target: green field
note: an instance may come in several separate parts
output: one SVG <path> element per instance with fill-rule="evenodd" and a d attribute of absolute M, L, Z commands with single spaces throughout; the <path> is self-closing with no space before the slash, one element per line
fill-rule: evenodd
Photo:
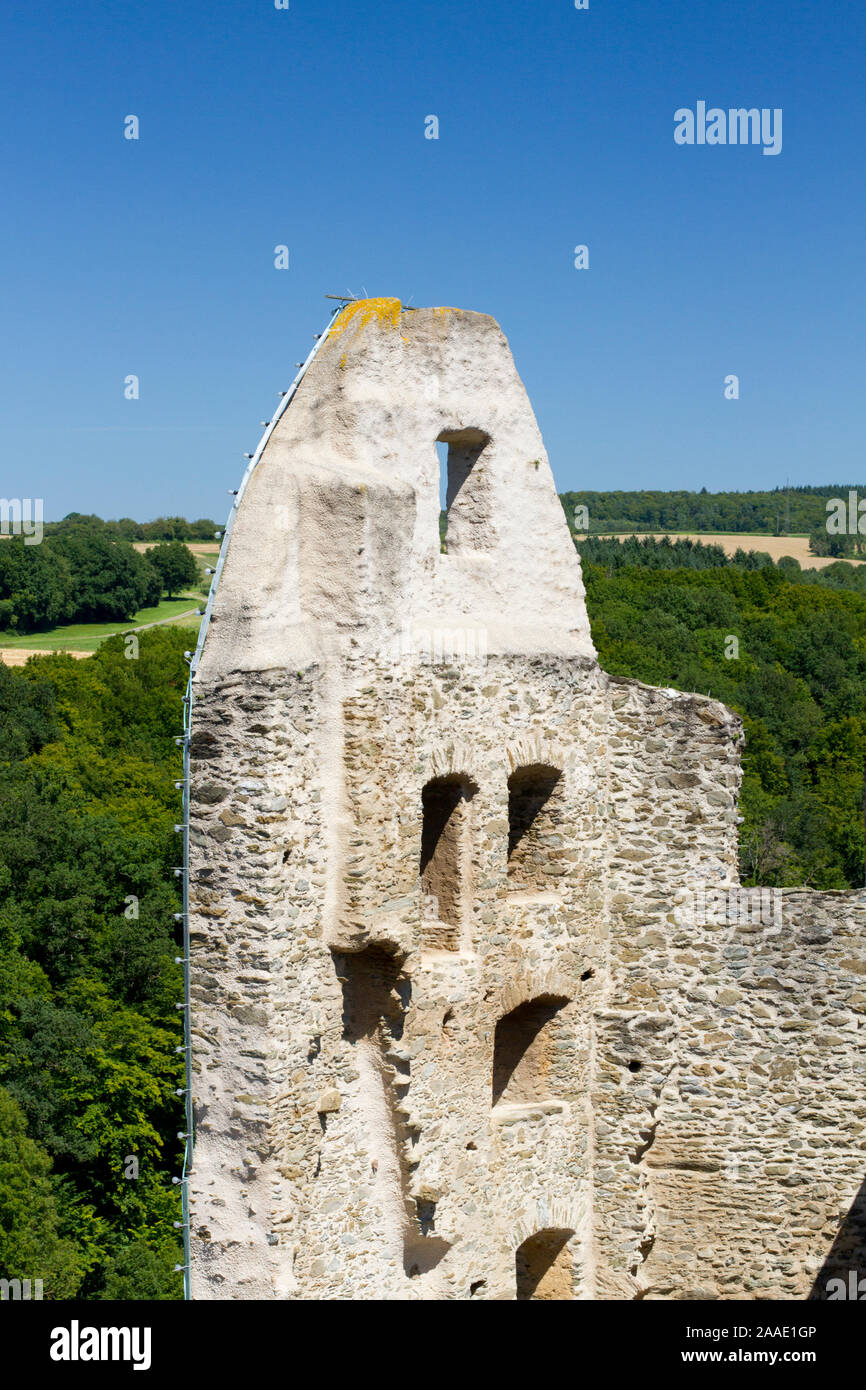
<path fill-rule="evenodd" d="M 0 648 L 19 648 L 43 651 L 96 651 L 104 640 L 113 635 L 156 623 L 170 622 L 174 625 L 198 630 L 200 619 L 195 613 L 183 619 L 179 616 L 204 605 L 204 595 L 198 592 L 175 599 L 162 601 L 158 606 L 141 609 L 128 621 L 88 624 L 74 624 L 21 635 L 0 634 Z"/>

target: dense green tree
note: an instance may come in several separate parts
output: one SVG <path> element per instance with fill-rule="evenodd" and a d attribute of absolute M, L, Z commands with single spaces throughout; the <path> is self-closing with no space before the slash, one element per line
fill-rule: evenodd
<path fill-rule="evenodd" d="M 153 1248 L 142 1240 L 135 1240 L 122 1245 L 109 1259 L 106 1266 L 104 1284 L 99 1294 L 100 1298 L 119 1301 L 136 1300 L 157 1301 L 176 1300 L 182 1297 L 182 1283 L 180 1275 L 174 1272 L 170 1262 L 177 1254 L 175 1247 L 170 1247 L 167 1253 Z"/>
<path fill-rule="evenodd" d="M 31 1281 L 31 1298 L 34 1294 L 33 1280 L 42 1280 L 42 1297 L 46 1299 L 68 1299 L 74 1297 L 80 1285 L 84 1269 L 74 1243 L 62 1234 L 60 1209 L 51 1177 L 51 1160 L 44 1148 L 27 1135 L 25 1114 L 6 1090 L 0 1088 L 0 1278 Z"/>
<path fill-rule="evenodd" d="M 24 537 L 15 536 L 0 543 L 0 629 L 28 632 L 52 626 L 67 620 L 74 609 L 73 595 L 74 585 L 70 566 L 65 556 L 53 553 L 45 542 L 38 545 L 27 545 Z"/>
<path fill-rule="evenodd" d="M 195 584 L 198 578 L 198 567 L 193 553 L 179 540 L 159 543 L 148 554 L 148 558 L 160 576 L 162 587 L 169 599 L 187 587 Z"/>
<path fill-rule="evenodd" d="M 139 553 L 127 542 L 111 540 L 97 530 L 85 526 L 64 532 L 43 543 L 52 553 L 63 556 L 71 571 L 75 610 L 74 621 L 91 622 L 131 618 L 138 609 L 159 602 L 160 585 L 156 573 L 145 557 Z"/>
<path fill-rule="evenodd" d="M 48 533 L 67 534 L 83 530 L 96 531 L 103 531 L 105 524 L 97 514 L 84 514 L 76 512 L 70 512 L 58 523 L 49 523 L 45 529 Z"/>
<path fill-rule="evenodd" d="M 181 1018 L 174 1005 L 182 989 L 175 918 L 179 905 L 172 868 L 176 861 L 179 754 L 173 740 L 182 725 L 181 697 L 186 683 L 185 633 L 162 627 L 141 634 L 138 658 L 129 660 L 123 638 L 113 638 L 85 663 L 58 655 L 33 659 L 20 671 L 0 667 L 0 761 L 6 795 L 0 801 L 0 1082 L 26 1122 L 28 1142 L 51 1160 L 56 1230 L 73 1251 L 79 1297 L 104 1297 L 106 1288 L 124 1289 L 124 1297 L 176 1297 L 181 1291 L 173 1266 L 180 1260 L 178 1191 L 170 1179 L 179 1170 L 182 1105 L 175 1091 L 182 1083 Z M 0 1171 L 0 1212 L 6 1188 Z"/>
<path fill-rule="evenodd" d="M 35 676 L 25 683 L 6 666 L 0 662 L 0 746 L 4 762 L 13 762 L 25 757 L 59 736 L 60 730 L 56 714 L 55 688 L 51 682 Z"/>

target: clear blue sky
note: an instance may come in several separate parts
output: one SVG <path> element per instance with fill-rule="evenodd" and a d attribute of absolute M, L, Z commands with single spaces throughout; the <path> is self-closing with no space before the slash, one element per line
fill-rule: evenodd
<path fill-rule="evenodd" d="M 2 494 L 44 497 L 46 519 L 77 510 L 146 519 L 162 512 L 223 518 L 243 460 L 329 312 L 326 291 L 395 295 L 416 305 L 449 304 L 491 312 L 507 334 L 539 419 L 559 488 L 728 488 L 864 480 L 864 10 L 857 5 L 781 0 L 592 0 L 586 12 L 565 0 L 293 0 L 287 12 L 264 0 L 115 4 L 62 1 L 5 8 L 0 131 L 5 211 L 0 232 L 3 271 Z M 757 147 L 677 147 L 673 139 L 675 109 L 708 105 L 783 108 L 783 152 L 770 158 Z M 590 246 L 590 270 L 574 270 L 573 246 Z M 140 376 L 141 399 L 123 400 L 126 374 Z M 290 270 L 273 268 L 275 244 L 290 246 Z M 740 376 L 740 400 L 723 399 L 726 374 Z M 140 117 L 140 140 L 122 138 L 127 114 Z M 426 115 L 439 116 L 440 140 L 424 139 Z"/>

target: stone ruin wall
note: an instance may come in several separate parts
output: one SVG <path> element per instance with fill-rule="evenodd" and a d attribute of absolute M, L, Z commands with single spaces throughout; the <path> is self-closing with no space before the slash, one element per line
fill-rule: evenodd
<path fill-rule="evenodd" d="M 742 733 L 738 718 L 715 701 L 608 677 L 595 661 L 579 568 L 536 423 L 500 328 L 488 316 L 375 300 L 343 309 L 263 452 L 242 499 L 193 690 L 190 859 L 192 1025 L 196 1143 L 190 1187 L 194 1298 L 364 1299 L 821 1298 L 829 1275 L 863 1265 L 863 1036 L 866 894 L 777 893 L 767 918 L 737 914 L 737 811 Z M 440 551 L 438 443 L 448 448 L 448 553 Z M 437 642 L 458 629 L 477 655 L 438 659 Z M 718 893 L 735 903 L 732 919 L 714 910 Z M 428 634 L 426 658 L 405 636 Z"/>
<path fill-rule="evenodd" d="M 861 1212 L 865 1105 L 863 1036 L 866 894 L 783 890 L 762 922 L 735 920 L 695 921 L 693 888 L 737 888 L 736 836 L 741 736 L 738 720 L 720 705 L 698 699 L 670 701 L 668 693 L 618 682 L 622 744 L 612 751 L 612 804 L 621 795 L 628 818 L 613 813 L 620 839 L 611 864 L 611 1008 L 599 1030 L 599 1077 L 608 1092 L 594 1106 L 606 1128 L 604 1163 L 596 1169 L 596 1207 L 600 1241 L 609 1217 L 610 1257 L 601 1261 L 598 1297 L 802 1299 L 823 1296 L 827 1278 L 862 1262 L 866 1225 Z M 627 1254 L 623 1197 L 630 1172 L 639 1184 L 635 1209 L 642 1232 L 637 1267 Z M 629 1091 L 620 1086 L 627 1053 L 641 1066 Z"/>
<path fill-rule="evenodd" d="M 806 1298 L 843 1225 L 842 1267 L 863 1231 L 844 1222 L 862 1181 L 864 894 L 783 893 L 781 923 L 707 925 L 690 919 L 690 885 L 735 885 L 740 723 L 718 703 L 611 679 L 586 660 L 491 658 L 484 667 L 346 664 L 341 701 L 348 829 L 334 854 L 333 795 L 321 750 L 334 716 L 333 693 L 319 671 L 247 674 L 202 693 L 193 744 L 194 1010 L 198 1127 L 193 1202 L 196 1296 L 339 1299 L 515 1298 L 515 1251 L 535 1231 L 563 1232 L 542 1298 Z M 419 878 L 423 786 L 455 773 L 472 779 L 462 872 L 466 916 L 445 950 Z M 495 1025 L 518 1005 L 539 998 L 565 1001 L 550 1019 L 545 1099 L 492 1102 Z M 509 772 L 529 760 L 564 768 L 552 846 L 539 844 L 524 891 L 507 877 Z"/>

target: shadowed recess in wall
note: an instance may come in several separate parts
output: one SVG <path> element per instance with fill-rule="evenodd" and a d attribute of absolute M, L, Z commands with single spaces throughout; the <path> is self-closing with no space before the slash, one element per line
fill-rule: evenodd
<path fill-rule="evenodd" d="M 527 1238 L 517 1249 L 515 1255 L 516 1301 L 570 1301 L 574 1298 L 571 1255 L 566 1245 L 575 1232 L 570 1229 L 545 1229 Z"/>
<path fill-rule="evenodd" d="M 401 963 L 397 956 L 381 947 L 369 947 L 358 953 L 334 953 L 335 968 L 343 990 L 343 1026 L 345 1039 L 352 1043 L 381 1036 L 383 1025 L 392 1039 L 399 1040 L 403 1030 L 403 1016 L 411 997 L 411 985 L 407 978 L 401 975 Z"/>
<path fill-rule="evenodd" d="M 362 1092 L 370 1126 L 371 1155 L 377 1164 L 386 1224 L 402 1243 L 404 1272 L 412 1278 L 434 1269 L 451 1245 L 435 1235 L 435 1203 L 413 1197 L 410 1184 L 411 1154 L 421 1132 L 409 1123 L 405 1097 L 411 1080 L 408 1058 L 397 1045 L 403 1035 L 404 1017 L 411 999 L 411 983 L 402 972 L 402 959 L 380 946 L 371 946 L 358 953 L 333 953 L 335 969 L 343 990 L 343 1027 L 345 1040 L 357 1046 Z"/>
<path fill-rule="evenodd" d="M 845 1216 L 809 1294 L 808 1301 L 845 1301 L 853 1298 L 859 1301 L 866 1299 L 866 1182 L 863 1183 Z M 860 1280 L 864 1280 L 862 1290 L 859 1285 Z"/>
<path fill-rule="evenodd" d="M 440 498 L 442 493 L 441 483 L 444 479 L 444 516 L 440 525 L 440 533 L 443 551 L 456 548 L 481 549 L 492 539 L 490 534 L 491 506 L 489 477 L 479 461 L 490 440 L 489 435 L 476 427 L 441 431 L 436 442 L 440 465 Z"/>
<path fill-rule="evenodd" d="M 493 1071 L 493 1104 L 527 1104 L 550 1098 L 548 1076 L 550 1068 L 550 1023 L 569 1001 L 564 997 L 542 996 L 518 1006 L 498 1021 L 495 1029 Z"/>
<path fill-rule="evenodd" d="M 550 886 L 549 877 L 554 866 L 554 851 L 557 846 L 557 798 L 555 794 L 561 787 L 561 773 L 558 769 L 543 765 L 517 767 L 508 780 L 509 805 L 508 876 L 512 887 L 520 886 L 544 888 Z"/>
<path fill-rule="evenodd" d="M 435 904 L 434 917 L 439 924 L 452 928 L 451 932 L 438 934 L 443 938 L 439 943 L 447 949 L 457 949 L 459 945 L 459 930 L 463 919 L 467 889 L 465 844 L 469 804 L 478 787 L 466 777 L 452 775 L 431 780 L 424 787 L 422 793 L 422 832 L 420 866 L 422 890 L 426 898 Z"/>

